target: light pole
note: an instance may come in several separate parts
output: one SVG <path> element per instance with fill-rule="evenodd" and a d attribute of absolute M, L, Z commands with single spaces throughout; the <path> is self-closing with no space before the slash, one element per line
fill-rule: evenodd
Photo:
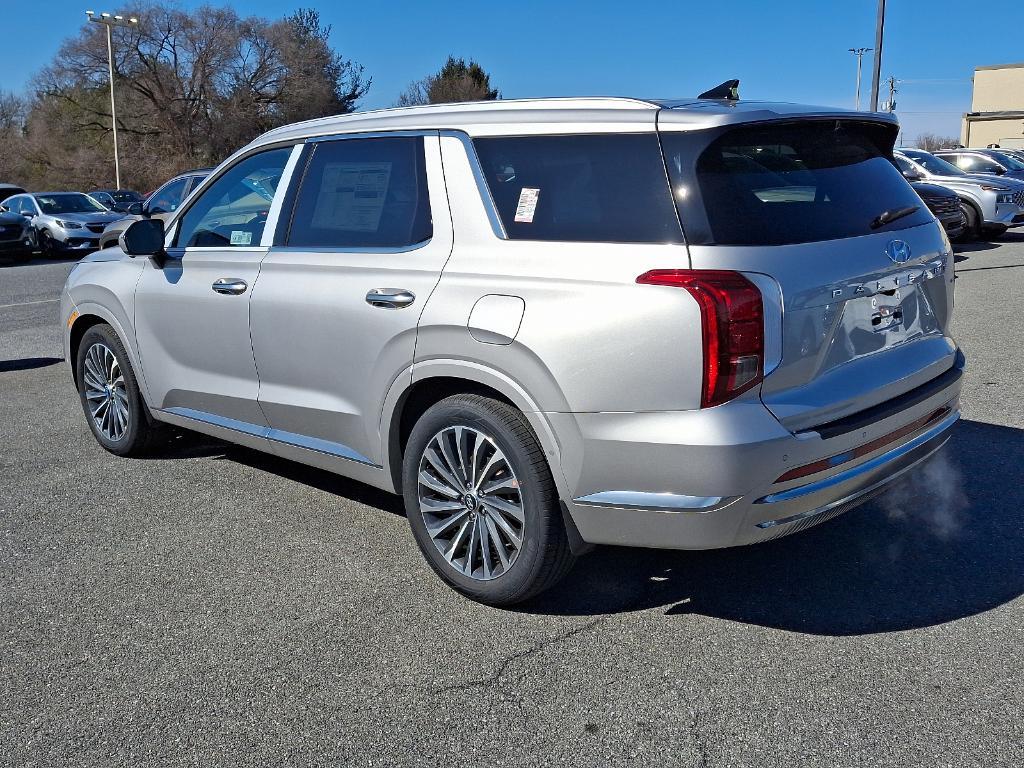
<path fill-rule="evenodd" d="M 106 34 L 108 54 L 108 65 L 114 153 L 115 171 L 115 185 L 117 189 L 121 189 L 115 100 L 114 93 L 114 79 L 112 41 L 112 27 L 116 26 L 129 27 L 137 24 L 139 20 L 135 17 L 126 18 L 120 15 L 114 15 L 104 12 L 97 15 L 91 10 L 87 10 L 86 14 L 90 22 L 102 23 L 106 28 Z"/>
<path fill-rule="evenodd" d="M 857 57 L 856 86 L 855 109 L 859 111 L 860 107 L 861 76 L 862 72 L 862 59 L 864 54 L 873 50 L 872 48 L 861 47 L 847 49 Z"/>
<path fill-rule="evenodd" d="M 872 79 L 871 104 L 871 112 L 878 112 L 878 103 L 884 30 L 886 0 L 878 0 L 876 20 L 876 29 L 875 46 Z"/>

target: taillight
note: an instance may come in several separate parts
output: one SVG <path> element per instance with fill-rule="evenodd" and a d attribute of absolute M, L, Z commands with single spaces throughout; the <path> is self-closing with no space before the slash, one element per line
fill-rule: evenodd
<path fill-rule="evenodd" d="M 759 289 L 741 274 L 733 271 L 664 269 L 648 271 L 637 278 L 636 283 L 685 288 L 697 302 L 701 312 L 704 368 L 703 372 L 702 407 L 711 407 L 726 402 L 760 383 L 763 378 L 764 350 L 764 314 L 762 298 Z"/>

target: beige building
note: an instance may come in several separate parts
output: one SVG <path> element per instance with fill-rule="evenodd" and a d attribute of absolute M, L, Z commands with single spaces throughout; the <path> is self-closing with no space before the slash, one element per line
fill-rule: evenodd
<path fill-rule="evenodd" d="M 984 147 L 990 144 L 998 144 L 1003 147 L 1013 147 L 1024 148 L 1024 63 L 976 67 L 973 80 L 972 111 L 964 115 L 961 134 L 961 143 L 968 147 Z"/>

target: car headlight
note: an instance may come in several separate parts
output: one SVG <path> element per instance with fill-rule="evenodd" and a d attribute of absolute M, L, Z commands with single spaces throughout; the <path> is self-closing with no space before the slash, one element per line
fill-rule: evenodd
<path fill-rule="evenodd" d="M 84 227 L 81 223 L 70 221 L 65 221 L 57 219 L 55 222 L 59 227 L 66 229 L 80 229 Z"/>
<path fill-rule="evenodd" d="M 1006 193 L 1001 193 L 997 194 L 996 200 L 997 204 L 1007 204 L 1013 202 L 1013 194 L 1008 192 Z"/>
<path fill-rule="evenodd" d="M 993 185 L 987 184 L 982 184 L 981 189 L 985 191 L 1006 192 L 1010 191 L 1010 188 L 1002 186 Z"/>

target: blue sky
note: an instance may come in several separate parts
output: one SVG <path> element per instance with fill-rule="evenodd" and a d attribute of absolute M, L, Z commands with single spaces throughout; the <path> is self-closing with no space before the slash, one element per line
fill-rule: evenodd
<path fill-rule="evenodd" d="M 374 82 L 362 108 L 391 106 L 408 83 L 438 68 L 449 53 L 479 60 L 505 97 L 587 95 L 688 96 L 732 77 L 740 77 L 742 97 L 853 107 L 855 63 L 850 47 L 873 46 L 875 0 L 686 2 L 604 2 L 600 0 L 549 2 L 405 2 L 401 0 L 318 3 L 313 0 L 296 0 L 294 6 L 317 7 L 333 27 L 332 44 L 345 56 L 364 65 Z M 922 131 L 959 135 L 960 114 L 970 108 L 970 80 L 975 66 L 1024 60 L 1024 15 L 1018 2 L 992 0 L 964 15 L 962 0 L 889 0 L 883 75 L 908 81 L 899 85 L 898 110 L 908 143 Z M 84 22 L 89 0 L 47 0 L 44 19 L 37 13 L 6 13 L 0 57 L 0 89 L 22 91 L 65 39 Z M 229 3 L 242 15 L 282 16 L 294 9 L 292 5 L 268 0 Z M 862 105 L 867 103 L 871 61 L 866 55 Z M 983 17 L 999 20 L 989 34 L 976 34 Z M 119 2 L 92 10 L 132 10 Z M 1012 32 L 1001 25 L 1013 19 L 1018 23 Z M 201 4 L 183 1 L 185 9 Z"/>

